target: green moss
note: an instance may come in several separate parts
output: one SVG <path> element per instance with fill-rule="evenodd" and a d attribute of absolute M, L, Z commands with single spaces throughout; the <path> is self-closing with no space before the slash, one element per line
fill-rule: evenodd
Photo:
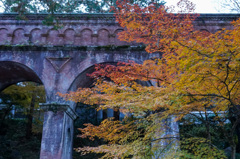
<path fill-rule="evenodd" d="M 52 51 L 52 50 L 56 51 L 61 50 L 61 51 L 66 50 L 85 51 L 91 51 L 89 50 L 96 51 L 111 51 L 128 50 L 135 50 L 144 51 L 146 47 L 142 46 L 132 46 L 128 45 L 118 46 L 113 45 L 99 46 L 80 46 L 64 45 L 60 46 L 46 45 L 31 45 L 27 44 L 15 45 L 4 44 L 6 45 L 0 45 L 0 50 L 5 51 L 9 50 L 12 51 L 12 50 L 17 51 Z"/>

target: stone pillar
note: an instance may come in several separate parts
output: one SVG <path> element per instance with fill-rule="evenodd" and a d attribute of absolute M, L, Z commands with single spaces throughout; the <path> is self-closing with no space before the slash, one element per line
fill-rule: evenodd
<path fill-rule="evenodd" d="M 39 106 L 45 111 L 44 114 L 44 119 L 42 137 L 40 159 L 72 159 L 72 152 L 73 134 L 74 130 L 73 123 L 74 121 L 77 117 L 76 113 L 72 110 L 70 106 L 65 104 L 49 103 L 43 103 Z"/>
<path fill-rule="evenodd" d="M 110 108 L 107 108 L 107 116 L 108 118 L 113 117 L 114 117 L 114 110 Z"/>
<path fill-rule="evenodd" d="M 155 121 L 155 122 L 157 126 L 158 127 L 154 136 L 153 135 L 153 140 L 157 140 L 151 144 L 153 152 L 153 156 L 152 159 L 176 158 L 174 157 L 179 149 L 179 128 L 177 120 L 176 122 L 174 116 L 171 116 L 166 119 L 161 121 Z"/>
<path fill-rule="evenodd" d="M 119 120 L 122 121 L 124 119 L 125 115 L 121 110 L 120 108 Z"/>
<path fill-rule="evenodd" d="M 98 110 L 97 113 L 97 120 L 98 124 L 101 123 L 102 119 L 103 121 L 103 110 L 101 109 L 102 110 Z"/>

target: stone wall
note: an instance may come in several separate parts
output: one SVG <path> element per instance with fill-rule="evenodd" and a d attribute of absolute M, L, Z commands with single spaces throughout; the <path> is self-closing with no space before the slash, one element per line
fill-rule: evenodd
<path fill-rule="evenodd" d="M 42 21 L 47 15 L 27 15 L 28 20 L 16 20 L 17 15 L 11 14 L 6 15 L 0 15 L 0 36 L 2 37 L 0 40 L 0 45 L 62 45 L 85 46 L 92 46 L 121 45 L 126 45 L 126 43 L 119 40 L 118 39 L 117 33 L 123 30 L 116 22 L 112 14 L 95 14 L 61 15 L 56 15 L 60 22 L 57 29 L 52 26 L 46 26 L 42 25 Z"/>
<path fill-rule="evenodd" d="M 59 22 L 57 30 L 54 26 L 46 26 L 41 23 L 47 15 L 42 14 L 40 15 L 34 14 L 26 16 L 28 20 L 16 20 L 18 15 L 14 14 L 0 14 L 0 45 L 55 45 L 60 46 L 64 45 L 79 46 L 96 46 L 117 45 L 115 46 L 124 45 L 128 44 L 119 40 L 117 33 L 123 30 L 117 23 L 113 15 L 111 14 L 57 14 L 56 18 Z M 195 20 L 195 28 L 198 30 L 207 31 L 212 33 L 220 30 L 224 27 L 230 29 L 231 27 L 230 22 L 237 19 L 240 16 L 237 14 L 202 14 Z M 130 45 L 137 45 L 132 43 Z"/>

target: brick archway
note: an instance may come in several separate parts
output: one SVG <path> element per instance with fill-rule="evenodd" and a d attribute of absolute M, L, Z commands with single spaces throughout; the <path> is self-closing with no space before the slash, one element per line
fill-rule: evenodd
<path fill-rule="evenodd" d="M 42 82 L 35 72 L 30 68 L 23 64 L 17 62 L 11 61 L 0 61 L 0 91 L 4 90 L 7 87 L 13 84 L 15 84 L 19 82 L 29 81 L 34 82 L 41 84 L 43 84 Z"/>

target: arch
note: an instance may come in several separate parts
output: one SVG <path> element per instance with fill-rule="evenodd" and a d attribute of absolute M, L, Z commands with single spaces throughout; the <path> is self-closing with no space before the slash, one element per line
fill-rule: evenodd
<path fill-rule="evenodd" d="M 218 29 L 217 30 L 216 28 L 215 33 L 220 32 L 218 33 L 223 33 L 225 31 L 221 28 Z"/>
<path fill-rule="evenodd" d="M 200 29 L 200 32 L 209 32 L 209 33 L 211 32 L 207 29 Z"/>
<path fill-rule="evenodd" d="M 90 119 L 93 119 L 99 123 L 104 119 L 105 119 L 108 117 L 116 117 L 116 119 L 119 119 L 123 114 L 120 115 L 119 111 L 114 111 L 113 109 L 101 110 L 98 111 L 94 108 L 89 105 L 88 105 L 81 103 L 75 103 L 73 108 L 77 113 L 79 115 L 79 119 L 84 123 L 84 121 L 86 122 L 90 122 L 89 118 Z M 81 87 L 84 88 L 90 88 L 94 86 L 94 79 L 93 79 L 86 75 L 92 73 L 95 71 L 95 65 L 91 65 L 91 66 L 87 68 L 78 75 L 72 83 L 68 90 L 69 91 L 75 91 L 79 88 Z M 115 65 L 118 63 L 116 62 L 105 62 L 103 63 L 98 63 L 101 64 L 110 64 Z M 86 114 L 91 116 L 90 118 L 86 117 Z"/>
<path fill-rule="evenodd" d="M 68 90 L 69 91 L 75 91 L 79 88 L 81 87 L 84 88 L 88 88 L 93 86 L 94 80 L 87 75 L 90 74 L 94 72 L 95 70 L 95 66 L 97 64 L 95 64 L 93 65 L 92 65 L 87 68 L 78 74 L 78 75 L 74 80 L 70 86 Z M 136 81 L 140 84 L 146 86 L 153 86 L 154 84 L 150 81 Z M 106 64 L 117 65 L 118 62 L 105 62 L 101 63 L 97 63 L 100 64 Z"/>
<path fill-rule="evenodd" d="M 65 30 L 64 33 L 64 44 L 69 45 L 73 45 L 74 43 L 74 39 L 75 33 L 74 29 L 69 28 Z"/>
<path fill-rule="evenodd" d="M 68 91 L 75 91 L 80 87 L 91 87 L 91 85 L 93 81 L 91 81 L 91 78 L 85 76 L 88 74 L 93 72 L 96 64 L 112 64 L 120 62 L 128 62 L 129 59 L 117 59 L 119 60 L 113 59 L 108 60 L 104 59 L 100 59 L 97 61 L 92 61 L 91 59 L 87 59 L 84 61 L 80 63 L 82 64 L 75 66 L 77 72 L 75 77 L 71 83 L 69 88 Z M 136 61 L 137 63 L 141 63 L 140 61 Z"/>
<path fill-rule="evenodd" d="M 122 51 L 121 53 L 111 54 L 113 53 L 109 54 L 99 51 L 101 52 L 91 53 L 89 53 L 85 56 L 87 56 L 84 60 L 79 63 L 79 61 L 74 59 L 70 67 L 73 68 L 71 72 L 71 78 L 69 81 L 69 88 L 65 91 L 74 91 L 78 88 L 77 87 L 74 83 L 76 83 L 77 79 L 83 72 L 92 67 L 96 64 L 107 63 L 130 62 L 128 61 L 130 60 L 134 61 L 137 63 L 143 63 L 144 60 L 157 57 L 160 57 L 161 55 L 160 53 L 146 54 L 144 51 L 135 53 L 127 51 Z M 77 55 L 80 56 L 80 54 Z"/>
<path fill-rule="evenodd" d="M 48 29 L 47 44 L 54 45 L 62 45 L 63 41 L 63 37 L 59 37 L 59 31 L 54 29 L 50 29 L 49 31 Z"/>
<path fill-rule="evenodd" d="M 118 37 L 119 37 L 118 34 L 120 32 L 124 31 L 124 29 L 117 29 L 117 31 L 116 29 L 114 33 L 115 37 L 114 40 L 114 44 L 119 46 L 123 45 L 127 45 L 128 44 L 124 41 L 120 41 Z"/>
<path fill-rule="evenodd" d="M 211 32 L 207 29 L 201 29 L 198 31 L 202 32 L 206 32 L 209 33 Z"/>
<path fill-rule="evenodd" d="M 76 91 L 79 87 L 86 88 L 93 87 L 94 85 L 94 79 L 93 79 L 86 75 L 94 72 L 95 68 L 95 65 L 91 65 L 91 66 L 87 68 L 78 75 L 72 83 L 68 90 L 69 91 Z M 94 114 L 95 114 L 96 121 L 102 121 L 102 120 L 107 118 L 108 117 L 114 117 L 119 120 L 124 118 L 125 114 L 123 113 L 118 110 L 116 111 L 112 109 L 107 109 L 103 111 L 104 110 L 97 111 L 94 109 L 92 109 L 93 113 Z M 79 104 L 79 103 L 74 105 L 73 109 L 78 113 L 82 121 L 85 118 L 81 116 L 87 115 L 85 114 L 87 113 L 80 109 L 85 109 L 90 106 L 85 104 L 80 104 L 83 107 L 79 108 Z M 136 82 L 144 86 L 153 86 L 153 83 L 150 81 L 143 81 L 137 80 Z M 102 63 L 98 63 L 101 64 L 106 64 L 117 65 L 117 62 L 106 62 Z M 89 107 L 88 109 L 90 109 Z M 94 118 L 93 116 L 92 118 Z"/>
<path fill-rule="evenodd" d="M 93 31 L 91 29 L 87 28 L 83 29 L 80 33 L 81 33 L 81 40 L 80 44 L 84 46 L 92 45 L 92 37 Z"/>
<path fill-rule="evenodd" d="M 199 32 L 200 30 L 201 34 L 206 35 L 204 36 L 208 36 L 212 33 L 208 30 L 206 29 L 200 29 Z"/>
<path fill-rule="evenodd" d="M 109 45 L 109 36 L 110 34 L 108 30 L 103 28 L 104 29 L 100 29 L 98 32 L 98 37 L 97 41 L 98 45 L 102 46 L 107 45 Z"/>
<path fill-rule="evenodd" d="M 34 71 L 25 65 L 17 62 L 9 61 L 0 61 L 0 91 L 11 85 L 19 82 L 28 81 L 37 82 L 35 83 L 43 84 L 43 83 Z"/>
<path fill-rule="evenodd" d="M 78 75 L 74 80 L 70 86 L 68 90 L 69 91 L 76 91 L 79 87 L 83 87 L 88 88 L 86 87 L 91 87 L 93 83 L 93 79 L 91 79 L 91 78 L 87 76 L 87 74 L 92 73 L 94 70 L 95 65 L 93 65 L 87 68 Z"/>
<path fill-rule="evenodd" d="M 42 42 L 41 29 L 37 28 L 35 28 L 31 30 L 30 35 L 31 33 L 30 42 L 36 45 L 42 44 Z"/>
<path fill-rule="evenodd" d="M 27 44 L 28 43 L 28 39 L 25 35 L 25 30 L 23 28 L 19 28 L 15 30 L 14 29 L 13 35 L 12 44 Z"/>
<path fill-rule="evenodd" d="M 8 43 L 8 39 L 7 32 L 8 34 L 8 29 L 4 28 L 0 28 L 0 38 L 1 36 L 0 41 L 0 45 L 7 44 Z"/>

